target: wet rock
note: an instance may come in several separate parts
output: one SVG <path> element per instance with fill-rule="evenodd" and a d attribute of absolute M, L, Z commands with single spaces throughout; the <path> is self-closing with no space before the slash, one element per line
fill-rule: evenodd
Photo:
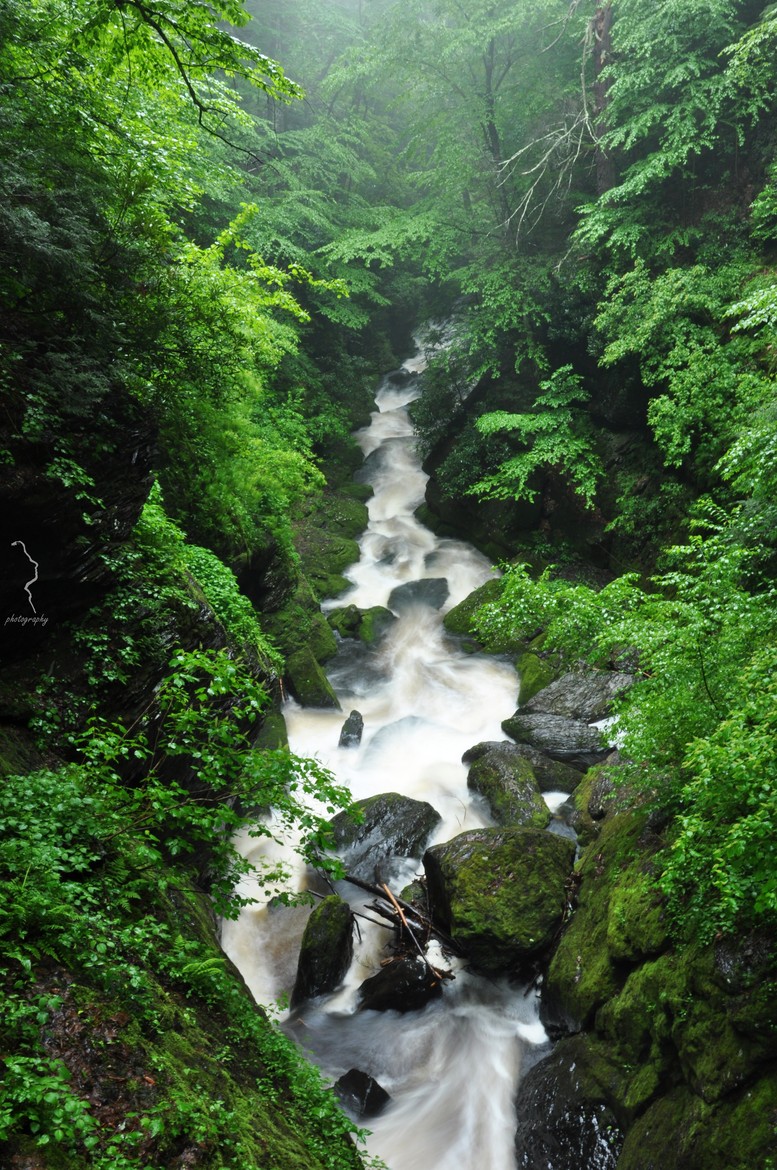
<path fill-rule="evenodd" d="M 441 983 L 428 966 L 418 955 L 397 959 L 381 969 L 378 973 L 362 983 L 359 989 L 359 1010 L 393 1011 L 404 1012 L 418 1010 L 424 1007 L 429 1001 L 442 995 Z"/>
<path fill-rule="evenodd" d="M 555 759 L 584 770 L 604 760 L 613 748 L 604 745 L 599 731 L 585 723 L 555 715 L 518 712 L 502 722 L 502 728 L 515 742 L 527 744 L 545 753 Z"/>
<path fill-rule="evenodd" d="M 574 858 L 574 842 L 537 829 L 512 828 L 508 829 L 481 829 L 464 832 L 450 841 L 427 850 L 423 859 L 432 913 L 436 922 L 461 946 L 476 969 L 493 974 L 519 970 L 522 965 L 546 952 L 560 927 L 566 902 L 565 885 Z"/>
<path fill-rule="evenodd" d="M 551 714 L 586 723 L 592 723 L 604 718 L 610 713 L 613 701 L 633 683 L 634 677 L 629 674 L 612 671 L 592 670 L 567 673 L 534 694 L 521 709 L 525 712 Z"/>
<path fill-rule="evenodd" d="M 359 1069 L 351 1069 L 337 1080 L 334 1086 L 334 1091 L 338 1098 L 344 1111 L 355 1120 L 378 1116 L 392 1098 L 373 1077 Z"/>
<path fill-rule="evenodd" d="M 391 857 L 419 857 L 432 832 L 441 821 L 440 814 L 427 802 L 420 801 L 395 793 L 386 793 L 355 802 L 354 808 L 361 817 L 359 824 L 346 813 L 340 813 L 330 821 L 335 849 L 342 857 L 348 872 L 367 881 L 374 881 L 376 863 Z"/>
<path fill-rule="evenodd" d="M 327 708 L 340 710 L 340 703 L 322 668 L 309 648 L 303 647 L 288 658 L 286 664 L 286 677 L 290 691 L 303 707 Z"/>
<path fill-rule="evenodd" d="M 394 588 L 389 595 L 388 604 L 390 609 L 399 612 L 415 605 L 424 605 L 434 609 L 439 609 L 443 606 L 449 595 L 449 586 L 446 578 L 424 578 L 419 580 L 405 583 Z"/>
<path fill-rule="evenodd" d="M 526 744 L 516 744 L 509 741 L 484 741 L 467 750 L 462 757 L 462 762 L 469 765 L 489 752 L 495 747 L 509 746 L 515 758 L 521 757 L 529 763 L 540 792 L 558 791 L 572 793 L 582 780 L 580 770 L 549 756 L 545 753 Z"/>
<path fill-rule="evenodd" d="M 319 903 L 310 915 L 303 937 L 299 956 L 297 974 L 291 998 L 291 1007 L 296 1006 L 305 1000 L 331 992 L 341 983 L 350 965 L 353 952 L 352 930 L 354 918 L 348 904 L 334 894 Z"/>
<path fill-rule="evenodd" d="M 358 710 L 352 710 L 342 727 L 339 739 L 339 746 L 344 747 L 358 746 L 361 741 L 364 725 L 363 717 Z"/>
<path fill-rule="evenodd" d="M 376 606 L 363 610 L 354 605 L 333 609 L 329 614 L 327 619 L 330 625 L 341 637 L 358 639 L 368 645 L 373 645 L 397 619 L 390 609 L 382 606 Z"/>
<path fill-rule="evenodd" d="M 534 1066 L 520 1084 L 516 1101 L 518 1123 L 515 1148 L 518 1170 L 535 1170 L 546 1167 L 561 1170 L 615 1170 L 623 1142 L 623 1136 L 600 1079 L 600 1070 L 591 1055 L 585 1037 L 579 1037 L 559 1043 L 552 1054 Z"/>
<path fill-rule="evenodd" d="M 541 829 L 547 826 L 551 818 L 548 807 L 541 795 L 531 764 L 520 752 L 517 746 L 506 742 L 493 743 L 473 761 L 468 773 L 467 787 L 483 797 L 495 821 L 501 825 L 527 826 Z"/>
<path fill-rule="evenodd" d="M 536 652 L 530 648 L 519 655 L 516 661 L 516 668 L 520 681 L 518 699 L 519 706 L 523 707 L 531 698 L 550 684 L 556 676 L 557 671 L 550 659 Z"/>

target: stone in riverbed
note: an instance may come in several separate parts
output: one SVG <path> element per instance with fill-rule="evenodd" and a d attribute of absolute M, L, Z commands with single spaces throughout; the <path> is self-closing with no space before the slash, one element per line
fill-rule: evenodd
<path fill-rule="evenodd" d="M 290 691 L 303 707 L 324 708 L 340 710 L 340 703 L 322 668 L 309 648 L 304 647 L 288 657 L 286 664 L 286 677 Z"/>
<path fill-rule="evenodd" d="M 291 998 L 291 1007 L 296 1006 L 305 1000 L 333 991 L 341 982 L 350 965 L 353 952 L 352 930 L 354 918 L 348 904 L 334 894 L 319 903 L 310 915 L 303 937 L 299 956 L 297 974 Z"/>
<path fill-rule="evenodd" d="M 585 723 L 550 714 L 528 713 L 518 710 L 516 714 L 502 722 L 502 728 L 515 742 L 527 744 L 554 758 L 583 770 L 593 766 L 605 759 L 613 749 L 604 744 L 599 730 Z"/>
<path fill-rule="evenodd" d="M 553 1170 L 615 1170 L 623 1140 L 618 1121 L 610 1105 L 605 1087 L 607 1066 L 600 1067 L 595 1049 L 591 1050 L 587 1037 L 576 1037 L 560 1043 L 552 1054 L 534 1066 L 520 1084 L 516 1101 L 518 1124 L 516 1135 L 516 1160 L 519 1170 L 533 1170 L 537 1167 L 553 1166 Z"/>
<path fill-rule="evenodd" d="M 334 1091 L 338 1098 L 344 1111 L 355 1120 L 378 1116 L 392 1098 L 371 1075 L 357 1069 L 351 1069 L 337 1080 L 334 1086 Z"/>
<path fill-rule="evenodd" d="M 424 1007 L 429 1001 L 442 995 L 441 983 L 428 966 L 419 956 L 407 956 L 395 960 L 384 967 L 375 975 L 364 981 L 359 988 L 359 1010 L 393 1010 L 401 1012 L 418 1010 Z"/>
<path fill-rule="evenodd" d="M 344 747 L 358 746 L 360 744 L 363 732 L 364 724 L 363 718 L 359 711 L 352 710 L 342 727 L 339 739 L 339 746 Z"/>
<path fill-rule="evenodd" d="M 581 782 L 580 770 L 562 762 L 554 759 L 543 752 L 526 744 L 517 744 L 506 741 L 484 741 L 467 750 L 462 757 L 462 763 L 471 764 L 489 752 L 494 746 L 508 745 L 516 757 L 522 757 L 530 763 L 539 792 L 566 792 L 571 794 Z"/>
<path fill-rule="evenodd" d="M 575 847 L 571 840 L 540 830 L 524 828 L 470 830 L 426 851 L 423 860 L 433 918 L 462 948 L 475 968 L 485 973 L 497 974 L 515 971 L 547 951 L 561 924 L 566 903 L 565 884 L 573 863 Z"/>
<path fill-rule="evenodd" d="M 525 826 L 541 829 L 546 828 L 552 816 L 541 794 L 530 762 L 520 752 L 517 746 L 506 741 L 493 743 L 471 763 L 467 779 L 467 787 L 483 797 L 495 821 L 501 825 Z"/>
<path fill-rule="evenodd" d="M 590 670 L 568 673 L 535 693 L 521 708 L 523 712 L 550 714 L 588 723 L 593 723 L 606 717 L 610 712 L 614 699 L 634 683 L 634 677 L 626 673 L 602 670 Z"/>
<path fill-rule="evenodd" d="M 375 881 L 375 864 L 391 857 L 419 857 L 432 832 L 441 821 L 440 815 L 429 803 L 415 800 L 397 793 L 384 793 L 354 803 L 354 808 L 361 817 L 359 823 L 347 813 L 339 813 L 330 823 L 335 848 L 342 858 L 348 873 L 367 881 Z"/>
<path fill-rule="evenodd" d="M 450 594 L 447 578 L 424 578 L 416 581 L 411 581 L 395 587 L 389 594 L 388 605 L 391 610 L 399 612 L 415 605 L 424 605 L 434 609 L 441 609 Z"/>

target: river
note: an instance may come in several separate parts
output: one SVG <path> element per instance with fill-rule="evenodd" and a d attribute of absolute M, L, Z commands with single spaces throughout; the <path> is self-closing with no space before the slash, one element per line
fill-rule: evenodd
<path fill-rule="evenodd" d="M 443 630 L 442 615 L 495 573 L 487 559 L 462 541 L 438 538 L 415 519 L 414 512 L 423 501 L 426 477 L 421 469 L 407 407 L 418 394 L 418 376 L 425 362 L 420 354 L 405 363 L 402 374 L 381 380 L 370 425 L 356 435 L 366 458 L 362 475 L 373 485 L 368 527 L 360 542 L 360 559 L 347 573 L 352 588 L 330 605 L 386 606 L 395 587 L 428 578 L 446 578 L 450 596 L 440 610 L 422 602 L 401 606 L 397 620 L 370 654 L 347 642 L 327 670 L 344 711 L 302 709 L 291 700 L 284 708 L 291 748 L 297 755 L 319 758 L 358 799 L 393 791 L 431 803 L 443 818 L 430 843 L 448 840 L 461 831 L 492 823 L 467 789 L 462 753 L 480 741 L 505 739 L 500 723 L 516 709 L 517 677 L 509 662 L 467 651 Z M 521 1073 L 549 1050 L 534 993 L 506 981 L 481 978 L 454 961 L 455 980 L 446 983 L 443 997 L 417 1012 L 356 1011 L 356 991 L 361 981 L 377 970 L 389 932 L 359 920 L 360 936 L 348 976 L 336 993 L 298 1009 L 285 1025 L 333 1081 L 351 1067 L 370 1073 L 391 1095 L 391 1105 L 370 1122 L 369 1152 L 382 1158 L 391 1170 L 514 1170 L 514 1093 Z M 259 1002 L 270 1003 L 293 988 L 299 943 L 310 908 L 256 906 L 245 909 L 235 923 L 224 923 L 222 943 Z M 343 718 L 354 708 L 364 717 L 364 734 L 359 747 L 338 747 Z M 362 896 L 346 886 L 338 891 L 357 908 Z M 421 868 L 417 858 L 407 865 L 407 881 Z M 244 839 L 245 853 L 267 845 Z M 305 874 L 298 866 L 292 880 L 304 886 Z"/>

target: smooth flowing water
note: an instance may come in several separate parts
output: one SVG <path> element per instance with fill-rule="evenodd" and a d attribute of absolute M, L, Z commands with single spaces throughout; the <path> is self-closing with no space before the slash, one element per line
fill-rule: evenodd
<path fill-rule="evenodd" d="M 328 670 L 344 711 L 302 709 L 292 701 L 284 709 L 291 748 L 297 755 L 318 757 L 358 799 L 394 791 L 432 804 L 443 817 L 431 843 L 448 840 L 463 830 L 491 823 L 467 789 L 462 753 L 480 741 L 505 738 L 499 723 L 516 709 L 517 679 L 511 664 L 481 654 L 468 654 L 442 628 L 442 614 L 494 574 L 488 560 L 463 542 L 437 538 L 413 517 L 423 499 L 426 480 L 417 455 L 406 406 L 418 395 L 416 374 L 424 367 L 421 357 L 405 362 L 405 378 L 382 381 L 370 425 L 357 435 L 365 455 L 364 476 L 374 487 L 359 561 L 346 573 L 353 587 L 332 605 L 386 606 L 395 587 L 430 578 L 446 580 L 450 595 L 441 610 L 419 601 L 397 606 L 398 619 L 372 652 L 348 642 Z M 417 1012 L 356 1011 L 357 986 L 377 970 L 391 933 L 359 919 L 360 936 L 349 973 L 341 989 L 296 1011 L 286 1027 L 333 1080 L 352 1067 L 371 1074 L 393 1098 L 385 1113 L 367 1123 L 373 1132 L 367 1146 L 394 1170 L 514 1170 L 514 1093 L 520 1073 L 547 1050 L 547 1036 L 538 1020 L 536 998 L 504 980 L 487 980 L 455 964 L 455 980 L 446 984 L 443 997 Z M 269 1003 L 293 987 L 299 944 L 310 909 L 256 906 L 245 910 L 237 922 L 224 924 L 222 943 L 260 1002 Z M 363 714 L 364 734 L 359 747 L 337 746 L 344 718 L 352 708 Z M 339 892 L 357 908 L 362 896 L 344 883 Z M 245 852 L 266 851 L 266 843 L 244 840 Z M 417 858 L 402 876 L 408 880 L 422 868 Z M 303 889 L 307 875 L 298 867 L 295 879 Z"/>

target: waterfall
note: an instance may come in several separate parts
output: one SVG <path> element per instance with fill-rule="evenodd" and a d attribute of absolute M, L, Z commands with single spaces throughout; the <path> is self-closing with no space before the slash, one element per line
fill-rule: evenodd
<path fill-rule="evenodd" d="M 373 649 L 345 644 L 327 671 L 344 711 L 302 709 L 292 700 L 284 708 L 291 748 L 297 755 L 318 757 L 358 799 L 394 791 L 432 804 L 443 818 L 430 843 L 445 841 L 464 830 L 491 824 L 486 812 L 468 790 L 462 754 L 479 741 L 504 739 L 500 721 L 515 710 L 518 678 L 509 662 L 465 650 L 443 629 L 442 614 L 495 574 L 486 558 L 462 541 L 438 538 L 415 519 L 414 512 L 424 498 L 426 477 L 420 466 L 407 407 L 417 396 L 422 357 L 406 361 L 401 377 L 388 375 L 380 384 L 370 425 L 356 435 L 366 457 L 362 477 L 373 485 L 368 527 L 360 542 L 360 559 L 346 574 L 352 585 L 345 595 L 324 606 L 387 606 L 393 590 L 412 582 L 445 579 L 449 596 L 440 610 L 424 600 L 425 590 L 397 607 L 398 618 Z M 354 1066 L 372 1075 L 393 1098 L 385 1111 L 369 1123 L 368 1151 L 382 1157 L 391 1170 L 514 1170 L 514 1094 L 520 1073 L 547 1052 L 547 1037 L 538 1019 L 536 996 L 504 979 L 486 979 L 454 961 L 455 980 L 447 982 L 443 996 L 416 1012 L 355 1011 L 356 991 L 361 981 L 375 972 L 390 932 L 359 919 L 360 937 L 345 984 L 331 995 L 301 1006 L 286 1026 L 332 1081 Z M 245 909 L 236 923 L 224 923 L 223 945 L 260 1002 L 270 1002 L 293 987 L 300 939 L 310 909 L 259 905 Z M 344 713 L 357 708 L 365 722 L 360 746 L 338 747 Z M 358 907 L 364 897 L 351 887 L 337 891 Z M 244 838 L 244 850 L 267 850 L 266 842 Z M 297 863 L 291 880 L 299 888 L 308 878 Z M 420 870 L 420 858 L 408 865 L 407 880 Z"/>

